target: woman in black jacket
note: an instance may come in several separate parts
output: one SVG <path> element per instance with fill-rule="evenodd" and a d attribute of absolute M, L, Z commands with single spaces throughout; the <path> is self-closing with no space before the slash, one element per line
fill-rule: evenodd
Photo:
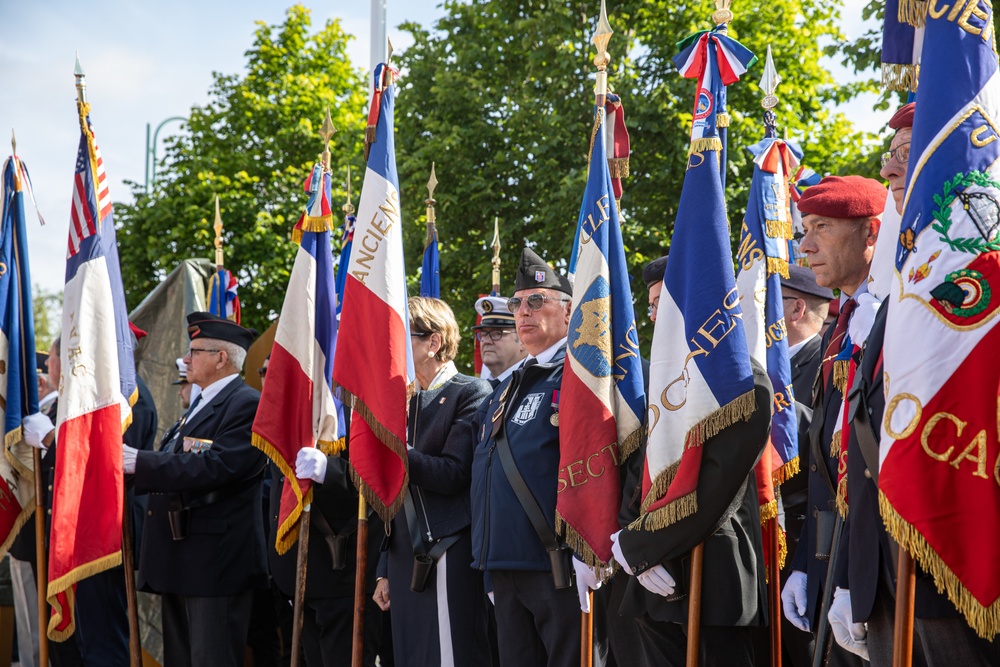
<path fill-rule="evenodd" d="M 389 531 L 388 548 L 380 558 L 378 582 L 374 598 L 383 610 L 388 609 L 391 589 L 393 646 L 396 667 L 417 667 L 489 664 L 485 601 L 481 574 L 471 568 L 470 485 L 474 438 L 471 423 L 481 402 L 491 392 L 488 382 L 459 374 L 453 361 L 458 349 L 459 329 L 449 305 L 437 298 L 415 297 L 409 299 L 410 333 L 418 390 L 410 401 L 408 421 L 409 486 L 402 510 L 394 517 Z"/>

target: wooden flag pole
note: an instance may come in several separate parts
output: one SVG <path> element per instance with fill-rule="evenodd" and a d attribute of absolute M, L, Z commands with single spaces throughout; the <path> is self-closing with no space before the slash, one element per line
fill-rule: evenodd
<path fill-rule="evenodd" d="M 588 600 L 591 611 L 589 613 L 581 611 L 581 667 L 593 667 L 593 626 L 594 594 L 592 590 L 588 590 Z"/>
<path fill-rule="evenodd" d="M 702 601 L 702 572 L 704 549 L 703 543 L 693 548 L 691 554 L 691 563 L 687 633 L 686 667 L 699 667 L 701 605 Z"/>
<path fill-rule="evenodd" d="M 914 633 L 915 575 L 915 565 L 912 555 L 901 547 L 898 553 L 898 562 L 894 630 L 893 667 L 911 667 L 912 661 Z"/>
<path fill-rule="evenodd" d="M 42 454 L 40 449 L 34 448 L 33 453 L 33 458 L 35 490 L 36 563 L 37 597 L 39 640 L 39 665 L 49 665 L 49 656 L 47 632 L 48 621 L 47 586 L 47 554 L 45 540 L 46 531 L 45 526 L 45 511 L 43 503 Z"/>
<path fill-rule="evenodd" d="M 291 667 L 299 667 L 301 660 L 301 642 L 308 562 L 309 532 L 311 513 L 311 505 L 305 505 L 300 520 L 297 557 L 295 593 L 293 604 L 291 659 Z"/>
<path fill-rule="evenodd" d="M 355 586 L 352 655 L 352 667 L 362 667 L 363 658 L 364 624 L 367 565 L 368 521 L 368 507 L 363 495 L 359 493 Z"/>
<path fill-rule="evenodd" d="M 780 595 L 780 565 L 779 561 L 780 533 L 781 528 L 776 516 L 769 521 L 770 526 L 769 537 L 770 543 L 769 582 L 768 593 L 770 610 L 771 640 L 771 667 L 782 667 L 781 623 L 782 613 Z"/>
<path fill-rule="evenodd" d="M 142 654 L 137 599 L 137 593 L 134 562 L 134 550 L 132 534 L 131 508 L 127 488 L 124 492 L 124 498 L 122 522 L 122 548 L 123 572 L 125 579 L 129 636 L 130 667 L 142 667 Z"/>

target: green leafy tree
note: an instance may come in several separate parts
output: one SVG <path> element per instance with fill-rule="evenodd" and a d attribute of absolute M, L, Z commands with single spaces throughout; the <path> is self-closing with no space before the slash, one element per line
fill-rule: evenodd
<path fill-rule="evenodd" d="M 134 204 L 115 208 L 119 224 L 118 238 L 128 307 L 132 308 L 182 260 L 196 256 L 214 258 L 214 198 L 218 194 L 223 219 L 226 266 L 238 276 L 244 324 L 263 330 L 280 310 L 296 248 L 291 241 L 291 231 L 307 200 L 302 185 L 323 147 L 318 132 L 328 106 L 336 129 L 331 149 L 336 198 L 342 192 L 348 164 L 354 165 L 354 174 L 360 173 L 366 98 L 362 73 L 352 67 L 345 49 L 350 38 L 335 19 L 313 34 L 309 11 L 299 4 L 288 9 L 284 23 L 273 27 L 259 22 L 251 48 L 247 52 L 247 73 L 240 75 L 215 74 L 208 104 L 192 108 L 182 135 L 172 138 L 150 194 L 133 182 Z"/>
<path fill-rule="evenodd" d="M 54 339 L 58 336 L 61 325 L 62 299 L 62 293 L 47 290 L 36 284 L 32 291 L 32 299 L 34 318 L 34 326 L 36 349 L 45 352 L 49 350 Z"/>
<path fill-rule="evenodd" d="M 437 163 L 442 297 L 450 302 L 463 325 L 474 322 L 473 301 L 490 287 L 490 243 L 494 215 L 501 219 L 503 290 L 509 294 L 521 249 L 526 241 L 554 264 L 564 266 L 569 255 L 586 176 L 586 162 L 592 124 L 594 48 L 590 41 L 596 22 L 597 0 L 524 3 L 520 0 L 445 1 L 446 15 L 430 30 L 414 24 L 403 25 L 415 41 L 399 58 L 403 75 L 397 107 L 397 148 L 409 267 L 418 267 L 423 246 L 423 189 L 432 160 Z M 671 59 L 678 52 L 674 43 L 694 32 L 711 27 L 712 1 L 676 4 L 665 0 L 623 0 L 613 5 L 610 84 L 623 98 L 632 142 L 631 171 L 622 201 L 623 229 L 638 302 L 644 302 L 645 290 L 638 279 L 643 265 L 668 250 L 686 165 L 695 83 L 680 77 Z M 846 41 L 837 27 L 839 9 L 819 0 L 750 0 L 736 4 L 730 34 L 763 58 L 770 43 L 780 75 L 778 126 L 805 149 L 805 164 L 822 173 L 877 173 L 875 138 L 858 133 L 842 115 L 829 111 L 833 104 L 849 101 L 861 91 L 874 89 L 872 82 L 838 87 L 819 61 L 825 50 L 835 53 Z M 734 240 L 738 233 L 752 172 L 745 148 L 762 139 L 760 64 L 729 89 L 730 126 L 727 195 Z M 647 352 L 652 329 L 638 306 L 640 335 Z M 471 346 L 463 346 L 462 360 L 471 360 Z"/>

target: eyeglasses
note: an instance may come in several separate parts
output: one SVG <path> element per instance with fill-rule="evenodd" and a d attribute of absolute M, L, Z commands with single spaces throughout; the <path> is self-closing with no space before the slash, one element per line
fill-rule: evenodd
<path fill-rule="evenodd" d="M 648 306 L 648 317 L 652 318 L 654 314 L 658 311 L 659 297 L 653 301 L 653 303 Z"/>
<path fill-rule="evenodd" d="M 192 357 L 196 354 L 200 352 L 207 353 L 218 353 L 221 351 L 217 349 L 193 348 L 189 347 L 188 350 L 187 355 Z"/>
<path fill-rule="evenodd" d="M 425 332 L 411 331 L 410 334 L 411 337 L 422 337 L 420 338 L 426 337 L 432 335 L 432 333 L 430 332 Z"/>
<path fill-rule="evenodd" d="M 892 150 L 882 153 L 880 158 L 882 167 L 885 167 L 894 156 L 900 163 L 905 165 L 908 162 L 910 142 L 907 142 Z"/>
<path fill-rule="evenodd" d="M 543 306 L 546 301 L 563 302 L 571 301 L 571 299 L 565 298 L 550 297 L 535 293 L 523 299 L 519 297 L 512 297 L 507 300 L 507 307 L 510 313 L 516 314 L 520 308 L 522 301 L 526 301 L 529 308 L 533 311 L 539 311 Z"/>
<path fill-rule="evenodd" d="M 487 338 L 494 342 L 499 342 L 503 336 L 514 332 L 514 329 L 487 329 L 485 330 L 480 330 L 475 332 L 474 336 L 476 341 L 480 342 L 484 342 Z"/>

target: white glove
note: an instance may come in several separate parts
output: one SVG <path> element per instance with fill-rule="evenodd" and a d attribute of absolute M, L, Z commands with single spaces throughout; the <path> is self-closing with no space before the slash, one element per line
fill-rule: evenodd
<path fill-rule="evenodd" d="M 495 598 L 494 591 L 491 591 L 487 593 L 488 598 L 491 604 L 495 606 Z"/>
<path fill-rule="evenodd" d="M 45 415 L 39 412 L 24 417 L 22 421 L 23 436 L 25 441 L 29 446 L 45 451 L 48 448 L 42 443 L 45 438 L 54 428 L 51 420 Z"/>
<path fill-rule="evenodd" d="M 850 594 L 849 590 L 837 587 L 835 591 L 833 601 L 829 610 L 828 617 L 833 634 L 835 639 L 840 646 L 866 660 L 870 659 L 867 644 L 867 624 L 853 622 Z"/>
<path fill-rule="evenodd" d="M 619 537 L 622 531 L 620 530 L 610 536 L 612 543 L 612 550 L 614 558 L 621 566 L 628 575 L 632 575 L 633 574 L 631 566 L 627 562 L 625 558 L 619 542 Z"/>
<path fill-rule="evenodd" d="M 585 613 L 591 613 L 589 595 L 589 590 L 595 590 L 601 586 L 601 581 L 593 568 L 574 557 L 572 560 L 576 576 L 576 582 L 581 611 Z"/>
<path fill-rule="evenodd" d="M 137 455 L 138 450 L 130 446 L 123 444 L 123 471 L 127 474 L 135 474 Z"/>
<path fill-rule="evenodd" d="M 810 624 L 806 616 L 808 606 L 807 579 L 806 573 L 799 571 L 792 571 L 781 593 L 782 608 L 785 618 L 795 627 L 804 632 L 810 632 Z"/>
<path fill-rule="evenodd" d="M 666 597 L 671 595 L 675 592 L 676 582 L 662 564 L 658 564 L 636 576 L 641 585 L 652 593 Z"/>
<path fill-rule="evenodd" d="M 852 342 L 859 347 L 867 340 L 875 319 L 876 314 L 880 306 L 880 301 L 870 293 L 866 292 L 857 296 L 857 305 L 851 316 L 848 327 L 848 333 Z"/>
<path fill-rule="evenodd" d="M 327 469 L 328 461 L 326 454 L 315 448 L 308 447 L 300 449 L 296 457 L 295 472 L 297 478 L 302 479 L 310 479 L 315 482 L 320 483 L 324 482 Z"/>

